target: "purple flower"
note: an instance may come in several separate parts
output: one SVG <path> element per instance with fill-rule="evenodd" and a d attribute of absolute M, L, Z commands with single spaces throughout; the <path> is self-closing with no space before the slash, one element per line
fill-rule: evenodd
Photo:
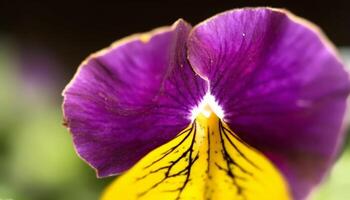
<path fill-rule="evenodd" d="M 183 20 L 178 20 L 173 26 L 157 29 L 149 33 L 135 35 L 117 42 L 110 47 L 92 55 L 82 63 L 77 73 L 65 90 L 63 107 L 65 120 L 71 132 L 78 155 L 95 169 L 99 177 L 115 175 L 128 170 L 126 174 L 116 180 L 103 196 L 102 200 L 124 199 L 304 199 L 315 185 L 320 182 L 334 161 L 344 136 L 342 129 L 346 100 L 350 90 L 349 77 L 331 44 L 316 26 L 283 10 L 267 8 L 246 8 L 228 11 L 217 15 L 193 27 Z M 212 111 L 212 102 L 207 105 L 200 103 L 209 96 L 223 109 L 223 116 Z M 198 107 L 203 109 L 196 113 Z"/>

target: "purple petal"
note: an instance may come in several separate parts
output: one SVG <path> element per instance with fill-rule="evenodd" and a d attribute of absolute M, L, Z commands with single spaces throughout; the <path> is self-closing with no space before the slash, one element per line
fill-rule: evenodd
<path fill-rule="evenodd" d="M 125 39 L 98 53 L 91 56 L 83 62 L 75 77 L 64 91 L 64 101 L 63 105 L 65 118 L 67 125 L 72 133 L 76 149 L 79 155 L 97 170 L 98 176 L 107 176 L 116 174 L 126 170 L 152 149 L 170 140 L 190 123 L 191 108 L 197 105 L 207 90 L 206 82 L 196 75 L 186 61 L 185 43 L 191 28 L 185 21 L 180 20 L 171 27 L 166 27 L 144 35 L 139 35 Z"/>
<path fill-rule="evenodd" d="M 340 130 L 344 114 L 346 99 L 349 93 L 349 79 L 334 51 L 317 28 L 285 11 L 266 8 L 253 9 L 249 8 L 229 11 L 213 17 L 195 27 L 189 37 L 188 45 L 190 62 L 199 74 L 210 81 L 210 90 L 224 110 L 225 114 L 225 120 L 234 132 L 238 133 L 247 143 L 263 152 L 284 172 L 290 183 L 291 189 L 296 199 L 301 199 L 305 197 L 315 184 L 319 183 L 333 161 L 343 135 Z"/>

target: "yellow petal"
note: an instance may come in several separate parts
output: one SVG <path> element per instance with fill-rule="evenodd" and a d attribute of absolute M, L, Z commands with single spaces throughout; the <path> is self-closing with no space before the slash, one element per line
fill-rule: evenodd
<path fill-rule="evenodd" d="M 101 200 L 227 200 L 287 200 L 291 199 L 288 186 L 286 181 L 279 171 L 265 156 L 245 143 L 223 122 L 213 113 L 208 114 L 206 111 L 205 114 L 199 114 L 194 122 L 171 141 L 154 150 L 147 155 L 132 168 L 108 187 L 102 196 Z"/>

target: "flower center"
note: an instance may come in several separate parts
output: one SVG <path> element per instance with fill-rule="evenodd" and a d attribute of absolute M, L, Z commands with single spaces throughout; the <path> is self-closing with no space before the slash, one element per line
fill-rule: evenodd
<path fill-rule="evenodd" d="M 218 103 L 213 95 L 208 92 L 207 92 L 198 106 L 197 106 L 192 109 L 190 118 L 193 122 L 196 119 L 199 114 L 202 114 L 208 118 L 210 117 L 210 115 L 214 113 L 217 116 L 221 119 L 225 118 L 224 117 L 224 112 L 222 108 Z"/>

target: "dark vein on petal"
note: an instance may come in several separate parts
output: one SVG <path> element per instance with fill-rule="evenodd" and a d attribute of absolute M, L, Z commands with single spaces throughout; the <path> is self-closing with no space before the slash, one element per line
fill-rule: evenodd
<path fill-rule="evenodd" d="M 232 158 L 227 151 L 224 141 L 223 137 L 222 132 L 223 129 L 219 129 L 220 135 L 220 139 L 223 150 L 221 152 L 225 161 L 226 161 L 226 169 L 220 166 L 216 163 L 216 167 L 217 166 L 219 170 L 221 170 L 225 171 L 228 176 L 232 179 L 233 184 L 237 189 L 237 194 L 244 197 L 245 199 L 245 195 L 243 194 L 244 190 L 244 188 L 237 183 L 236 177 L 231 166 L 231 165 L 238 166 L 237 163 L 234 162 Z M 242 171 L 245 173 L 247 172 Z M 250 173 L 249 175 L 251 175 Z"/>
<path fill-rule="evenodd" d="M 240 150 L 233 142 L 229 137 L 227 134 L 226 130 L 227 130 L 229 129 L 225 129 L 222 125 L 222 122 L 218 122 L 220 123 L 219 125 L 221 130 L 223 130 L 219 132 L 222 132 L 225 137 L 229 142 L 233 148 L 237 151 L 239 155 L 243 158 L 249 163 L 256 168 L 260 170 L 261 170 L 258 166 L 245 156 L 246 155 L 242 152 Z M 245 144 L 240 138 L 239 141 L 243 143 L 244 144 Z M 237 139 L 239 137 L 235 136 L 233 136 Z M 233 135 L 232 133 L 231 135 Z"/>
<path fill-rule="evenodd" d="M 236 192 L 238 196 L 242 197 L 243 199 L 247 199 L 246 195 L 247 189 L 239 182 L 246 181 L 252 178 L 256 179 L 254 173 L 247 170 L 239 163 L 234 158 L 230 153 L 232 149 L 244 160 L 256 169 L 261 170 L 258 166 L 247 157 L 239 148 L 233 140 L 233 137 L 243 144 L 246 145 L 242 140 L 224 125 L 222 121 L 218 120 L 218 135 L 212 132 L 208 126 L 206 130 L 207 143 L 208 145 L 206 152 L 207 156 L 206 160 L 207 162 L 207 168 L 204 170 L 207 177 L 205 188 L 205 197 L 209 200 L 214 190 L 215 189 L 211 188 L 208 182 L 212 180 L 211 170 L 211 161 L 217 169 L 224 172 L 229 179 L 237 190 Z M 176 200 L 180 200 L 183 193 L 191 181 L 192 167 L 199 158 L 199 150 L 194 150 L 194 144 L 196 143 L 197 123 L 195 120 L 191 126 L 180 133 L 177 137 L 183 136 L 180 141 L 166 151 L 162 153 L 159 158 L 143 168 L 146 170 L 173 153 L 176 157 L 172 160 L 168 161 L 161 166 L 155 169 L 151 169 L 144 175 L 136 179 L 137 182 L 148 177 L 149 175 L 157 173 L 163 173 L 163 177 L 152 185 L 149 188 L 138 194 L 139 199 L 140 198 L 161 185 L 163 183 L 172 178 L 181 177 L 180 182 L 182 183 L 175 188 L 167 188 L 161 191 L 164 192 L 177 192 Z M 211 155 L 211 137 L 219 137 L 220 141 L 221 155 L 215 152 L 215 156 L 222 156 L 224 162 L 223 166 L 212 160 Z M 175 154 L 180 151 L 180 147 L 185 150 L 181 154 L 177 155 Z M 185 161 L 185 167 L 179 164 L 181 161 Z M 236 169 L 243 173 L 242 175 L 237 175 Z M 184 142 L 190 139 L 190 143 L 188 144 Z M 178 163 L 181 168 L 182 169 L 177 169 Z M 185 146 L 180 146 L 185 144 Z"/>
<path fill-rule="evenodd" d="M 176 149 L 188 138 L 192 131 L 195 123 L 193 123 L 191 127 L 192 128 L 187 129 L 181 133 L 177 136 L 175 137 L 178 137 L 183 134 L 187 133 L 187 135 L 176 145 L 167 151 L 162 154 L 162 157 L 161 157 L 153 162 L 149 165 L 144 168 L 145 169 L 149 168 L 150 167 L 164 158 L 171 153 Z"/>
<path fill-rule="evenodd" d="M 185 181 L 184 182 L 180 188 L 175 189 L 174 191 L 178 191 L 179 192 L 177 197 L 176 200 L 179 200 L 183 191 L 186 187 L 190 181 L 191 170 L 194 163 L 198 160 L 199 157 L 198 152 L 194 158 L 193 157 L 193 147 L 195 142 L 196 132 L 196 125 L 195 121 L 190 129 L 190 130 L 183 140 L 182 140 L 175 146 L 169 150 L 165 152 L 164 153 L 162 157 L 154 162 L 149 166 L 145 167 L 146 168 L 147 168 L 158 162 L 163 159 L 166 155 L 168 155 L 184 142 L 192 132 L 194 134 L 193 135 L 191 139 L 191 144 L 189 148 L 184 152 L 175 161 L 171 161 L 170 160 L 169 165 L 153 170 L 144 176 L 137 179 L 140 180 L 146 178 L 149 174 L 157 172 L 162 170 L 166 170 L 164 174 L 164 176 L 161 180 L 154 184 L 148 189 L 137 195 L 141 197 L 145 195 L 153 189 L 157 187 L 167 179 L 176 177 L 186 175 Z M 176 164 L 183 159 L 184 159 L 188 162 L 187 167 L 171 175 L 171 171 Z M 173 191 L 173 190 L 169 190 L 169 191 Z"/>

